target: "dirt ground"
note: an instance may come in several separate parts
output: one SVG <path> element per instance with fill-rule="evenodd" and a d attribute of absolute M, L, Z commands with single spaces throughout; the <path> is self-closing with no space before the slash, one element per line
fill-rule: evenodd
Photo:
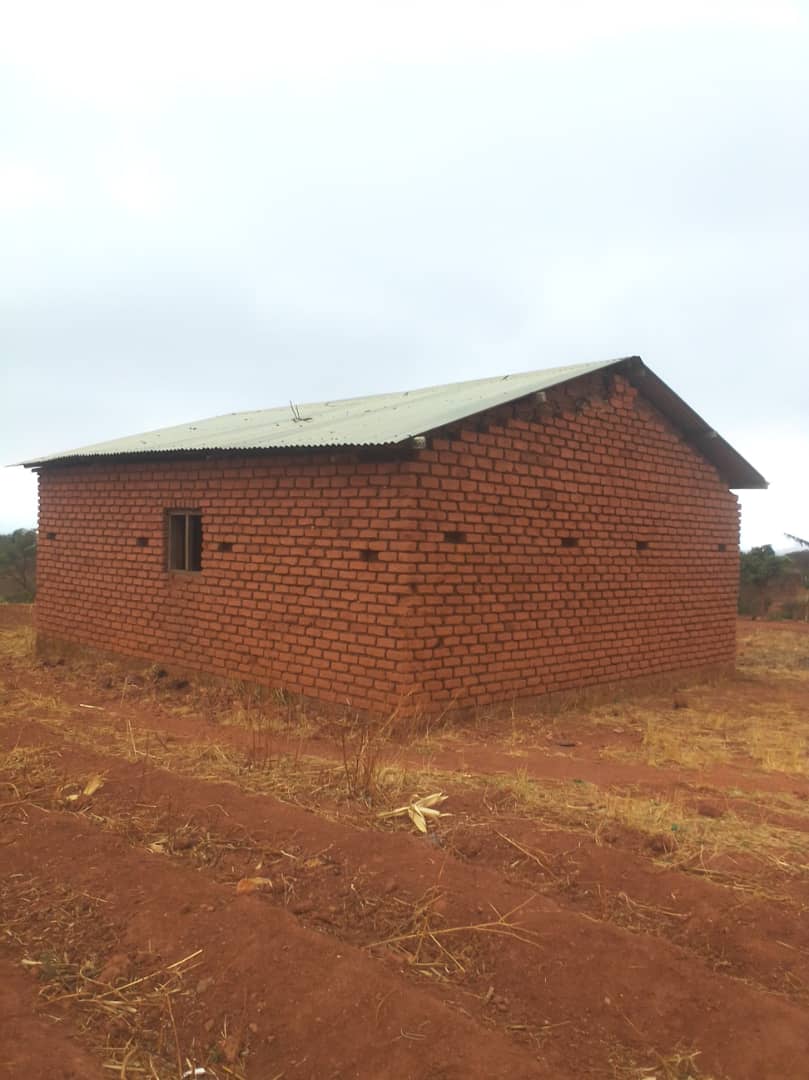
<path fill-rule="evenodd" d="M 0 1075 L 16 1079 L 236 1077 L 253 1080 L 447 1080 L 537 1077 L 558 1080 L 778 1080 L 809 1075 L 809 625 L 740 621 L 737 675 L 590 705 L 478 716 L 464 725 L 374 726 L 350 716 L 325 718 L 283 694 L 190 682 L 152 664 L 135 669 L 103 660 L 34 657 L 29 608 L 0 606 Z M 446 796 L 419 814 L 417 800 L 439 792 Z"/>

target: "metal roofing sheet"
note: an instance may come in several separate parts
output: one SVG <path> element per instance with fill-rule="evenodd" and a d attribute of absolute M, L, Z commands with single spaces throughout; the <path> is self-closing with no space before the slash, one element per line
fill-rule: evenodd
<path fill-rule="evenodd" d="M 684 401 L 636 357 L 622 359 L 560 367 L 389 394 L 297 405 L 289 404 L 271 409 L 233 413 L 47 455 L 20 463 L 32 467 L 70 461 L 85 461 L 101 457 L 127 457 L 143 454 L 312 449 L 335 447 L 376 447 L 401 443 L 501 405 L 605 368 L 623 372 L 717 470 L 730 488 L 766 488 L 766 480 Z"/>
<path fill-rule="evenodd" d="M 393 445 L 493 407 L 615 363 L 611 361 L 562 367 L 374 396 L 304 404 L 223 415 L 52 454 L 22 463 L 33 466 L 70 458 L 175 451 L 236 450 Z"/>

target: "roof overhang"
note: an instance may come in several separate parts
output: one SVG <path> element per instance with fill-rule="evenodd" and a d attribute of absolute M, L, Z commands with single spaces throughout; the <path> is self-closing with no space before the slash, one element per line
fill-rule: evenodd
<path fill-rule="evenodd" d="M 679 432 L 682 438 L 714 466 L 722 479 L 730 489 L 763 489 L 768 487 L 768 483 L 762 475 L 638 357 L 615 362 L 614 368 L 624 374 L 627 378 L 653 406 L 667 418 Z"/>
<path fill-rule="evenodd" d="M 569 383 L 596 372 L 624 375 L 641 393 L 717 471 L 729 488 L 767 488 L 767 482 L 745 459 L 636 356 L 598 363 L 582 364 L 384 395 L 230 414 L 83 447 L 18 463 L 32 469 L 98 461 L 190 457 L 200 456 L 355 449 L 394 448 L 502 406 Z"/>

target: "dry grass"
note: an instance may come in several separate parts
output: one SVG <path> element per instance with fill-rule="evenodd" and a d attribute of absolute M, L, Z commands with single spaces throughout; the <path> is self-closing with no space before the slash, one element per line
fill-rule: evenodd
<path fill-rule="evenodd" d="M 232 680 L 226 683 L 201 683 L 192 685 L 185 701 L 181 704 L 172 706 L 171 711 L 200 717 L 211 725 L 231 726 L 264 732 L 270 735 L 288 735 L 303 740 L 316 736 L 322 728 L 322 722 L 305 703 L 281 689 L 269 689 L 240 680 Z"/>
<path fill-rule="evenodd" d="M 210 1077 L 225 1076 L 215 1070 L 217 1048 L 181 1047 L 175 1017 L 191 994 L 188 978 L 198 965 L 198 952 L 167 965 L 156 965 L 133 977 L 117 975 L 106 965 L 117 943 L 118 930 L 106 921 L 102 900 L 35 877 L 16 876 L 0 882 L 0 908 L 6 941 L 19 953 L 22 965 L 38 977 L 40 998 L 50 1006 L 69 1007 L 84 1038 L 103 1055 L 103 1067 L 123 1079 L 143 1076 L 158 1080 L 177 1080 L 187 1068 L 204 1067 Z M 229 1069 L 229 1076 L 242 1077 L 241 1070 Z"/>
<path fill-rule="evenodd" d="M 23 695 L 8 693 L 4 702 L 4 709 L 8 715 L 16 715 L 25 714 L 26 717 L 57 716 L 65 717 L 71 714 L 73 709 L 58 696 L 26 691 Z"/>
<path fill-rule="evenodd" d="M 764 771 L 809 776 L 809 717 L 797 704 L 781 701 L 728 711 L 718 711 L 694 701 L 690 709 L 665 712 L 636 710 L 632 720 L 642 733 L 642 746 L 610 750 L 609 755 L 626 761 L 641 759 L 654 766 L 676 765 L 683 768 L 702 769 L 718 764 L 732 763 L 756 767 Z"/>
<path fill-rule="evenodd" d="M 384 734 L 361 729 L 346 731 L 344 761 L 274 751 L 271 729 L 254 724 L 250 745 L 247 751 L 210 741 L 178 740 L 151 729 L 135 729 L 127 715 L 121 717 L 105 712 L 91 712 L 81 725 L 65 723 L 64 717 L 73 711 L 55 699 L 51 709 L 37 696 L 21 690 L 13 693 L 13 715 L 36 713 L 37 722 L 69 742 L 97 753 L 107 753 L 126 760 L 144 762 L 202 780 L 237 782 L 241 789 L 320 811 L 323 816 L 336 818 L 346 815 L 373 822 L 372 806 L 388 806 L 421 785 L 422 794 L 429 788 L 429 773 L 415 773 L 381 756 L 385 743 Z M 0 777 L 5 768 L 0 754 Z"/>
<path fill-rule="evenodd" d="M 629 791 L 617 793 L 586 782 L 535 780 L 524 771 L 486 778 L 432 770 L 428 773 L 409 772 L 399 766 L 375 764 L 373 773 L 374 801 L 390 807 L 404 793 L 442 788 L 450 793 L 462 789 L 478 793 L 494 814 L 517 813 L 553 827 L 585 832 L 599 842 L 616 826 L 653 840 L 650 854 L 698 873 L 709 871 L 709 861 L 717 854 L 748 855 L 786 876 L 799 876 L 809 871 L 809 832 L 750 819 L 728 810 L 719 818 L 703 817 L 683 798 L 654 798 Z M 40 721 L 65 738 L 86 748 L 131 760 L 133 745 L 139 760 L 203 780 L 234 781 L 243 789 L 308 807 L 327 817 L 340 818 L 347 814 L 362 825 L 386 827 L 363 799 L 347 798 L 344 764 L 302 756 L 276 755 L 267 763 L 253 754 L 208 742 L 166 741 L 156 732 L 132 732 L 121 721 L 95 715 L 90 725 L 67 725 L 57 716 Z M 14 762 L 0 760 L 0 778 L 15 784 Z M 791 809 L 805 817 L 808 809 L 796 800 Z M 29 761 L 29 779 L 37 780 Z M 751 876 L 747 866 L 738 879 Z"/>
<path fill-rule="evenodd" d="M 343 771 L 347 793 L 350 798 L 359 799 L 369 806 L 384 802 L 400 787 L 402 771 L 387 761 L 390 751 L 390 739 L 395 716 L 381 722 L 373 722 L 356 717 L 346 719 L 340 726 L 340 742 Z"/>
<path fill-rule="evenodd" d="M 35 633 L 32 627 L 27 626 L 10 629 L 0 629 L 0 656 L 19 661 L 24 660 L 30 661 L 34 657 L 35 647 Z"/>
<path fill-rule="evenodd" d="M 654 857 L 687 871 L 713 876 L 719 883 L 753 890 L 756 875 L 747 860 L 737 875 L 726 869 L 720 873 L 711 869 L 710 862 L 717 855 L 748 856 L 759 862 L 769 875 L 772 870 L 785 877 L 803 878 L 809 870 L 809 832 L 751 820 L 729 811 L 717 818 L 701 816 L 682 796 L 669 799 L 624 792 L 606 791 L 590 783 L 537 781 L 520 772 L 514 777 L 500 777 L 490 781 L 490 795 L 498 794 L 497 812 L 518 811 L 549 826 L 588 833 L 599 844 L 617 828 L 629 830 L 648 841 L 648 851 Z"/>
<path fill-rule="evenodd" d="M 530 903 L 530 899 L 511 911 L 501 914 L 495 910 L 493 918 L 467 925 L 445 925 L 444 915 L 437 909 L 443 900 L 443 894 L 438 886 L 434 886 L 415 903 L 396 899 L 392 902 L 400 907 L 399 919 L 394 918 L 391 930 L 383 939 L 365 945 L 368 950 L 386 949 L 396 954 L 419 974 L 436 976 L 441 979 L 478 973 L 474 939 L 482 935 L 509 938 L 538 949 L 541 943 L 537 933 L 520 925 L 516 918 L 520 909 Z"/>
<path fill-rule="evenodd" d="M 699 1051 L 676 1051 L 668 1055 L 655 1054 L 655 1060 L 649 1064 L 640 1066 L 633 1062 L 627 1063 L 614 1062 L 612 1080 L 713 1080 L 713 1078 L 700 1070 L 697 1060 L 700 1055 Z"/>
<path fill-rule="evenodd" d="M 396 718 L 375 727 L 353 719 L 342 724 L 343 761 L 277 752 L 274 741 L 276 722 L 267 710 L 267 696 L 243 687 L 231 687 L 229 693 L 211 691 L 207 700 L 221 718 L 249 727 L 252 742 L 247 752 L 214 742 L 175 739 L 154 730 L 136 730 L 116 710 L 89 712 L 83 724 L 64 724 L 67 708 L 61 700 L 20 690 L 7 692 L 8 712 L 16 716 L 37 714 L 45 725 L 68 740 L 95 751 L 149 763 L 202 780 L 234 781 L 243 789 L 314 809 L 325 817 L 348 817 L 363 824 L 384 827 L 370 807 L 389 807 L 418 791 L 466 789 L 493 803 L 492 812 L 499 815 L 504 809 L 556 827 L 589 833 L 599 843 L 611 828 L 620 827 L 656 841 L 651 854 L 701 872 L 715 854 L 750 855 L 787 876 L 804 873 L 809 862 L 809 831 L 764 823 L 728 811 L 718 818 L 701 817 L 683 798 L 654 799 L 632 792 L 605 791 L 589 783 L 535 781 L 524 771 L 490 779 L 435 770 L 413 772 L 384 756 L 390 752 L 389 734 Z M 637 728 L 643 734 L 642 757 L 656 765 L 678 764 L 697 769 L 743 756 L 763 769 L 808 775 L 807 724 L 798 708 L 782 701 L 732 713 L 710 708 L 713 691 L 708 687 L 701 698 L 689 691 L 689 708 L 653 713 L 648 700 L 627 704 L 617 722 L 614 707 L 594 708 L 589 715 L 592 721 Z M 744 796 L 771 810 L 775 805 L 805 819 L 808 810 L 802 802 L 783 796 Z M 796 635 L 784 631 L 774 634 L 782 656 L 793 656 Z M 4 634 L 6 641 L 15 637 L 14 656 L 25 656 L 21 631 Z M 241 695 L 237 712 L 233 711 L 234 694 Z M 274 705 L 291 707 L 283 695 Z M 637 760 L 637 751 L 623 751 Z M 13 787 L 5 790 L 14 799 Z"/>
<path fill-rule="evenodd" d="M 775 630 L 757 627 L 750 623 L 750 628 L 739 635 L 737 650 L 737 669 L 744 674 L 770 679 L 774 677 L 790 680 L 809 680 L 809 634 L 802 630 L 787 628 Z"/>

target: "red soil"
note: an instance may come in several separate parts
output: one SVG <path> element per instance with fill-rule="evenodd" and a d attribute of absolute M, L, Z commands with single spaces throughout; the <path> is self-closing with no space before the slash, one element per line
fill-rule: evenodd
<path fill-rule="evenodd" d="M 110 730 L 154 731 L 170 746 L 198 742 L 250 758 L 250 732 L 175 711 L 194 700 L 191 690 L 123 694 L 120 677 L 107 687 L 101 674 L 5 658 L 0 693 L 0 839 L 0 921 L 11 931 L 0 940 L 0 1074 L 23 1078 L 117 1075 L 104 1067 L 128 1036 L 112 1025 L 88 1031 L 77 1003 L 46 1004 L 47 981 L 24 973 L 19 961 L 73 948 L 92 960 L 100 993 L 192 956 L 173 1004 L 172 1023 L 155 1015 L 153 1050 L 159 1078 L 180 1076 L 175 1054 L 216 1076 L 444 1080 L 472 1077 L 638 1077 L 630 1070 L 697 1049 L 699 1070 L 679 1075 L 754 1080 L 802 1075 L 809 1053 L 809 932 L 802 913 L 809 905 L 808 877 L 752 855 L 706 855 L 701 865 L 683 865 L 630 829 L 615 827 L 595 836 L 524 815 L 505 783 L 447 786 L 452 814 L 425 838 L 399 822 L 380 826 L 375 815 L 330 790 L 306 806 L 159 767 L 142 754 L 131 762 L 110 744 Z M 436 744 L 432 764 L 482 776 L 525 770 L 536 778 L 587 780 L 607 790 L 628 785 L 670 798 L 675 791 L 705 812 L 778 822 L 799 832 L 809 827 L 799 811 L 727 794 L 723 788 L 807 796 L 806 777 L 756 772 L 744 761 L 700 774 L 602 758 L 602 749 L 631 747 L 631 738 L 568 716 L 549 723 L 550 738 L 514 757 L 506 746 L 486 745 L 481 730 L 461 744 Z M 298 755 L 337 759 L 338 749 L 323 738 L 293 744 Z M 68 943 L 55 896 L 80 896 Z M 415 931 L 418 910 L 429 909 L 432 938 L 389 942 Z M 270 882 L 248 895 L 236 891 L 238 882 L 259 875 Z M 778 690 L 809 702 L 809 683 L 796 682 Z M 417 765 L 423 756 L 399 744 L 392 756 Z M 104 785 L 86 798 L 81 787 L 94 774 Z M 11 771 L 12 753 L 32 755 L 29 764 Z M 738 684 L 715 687 L 730 703 Z"/>

